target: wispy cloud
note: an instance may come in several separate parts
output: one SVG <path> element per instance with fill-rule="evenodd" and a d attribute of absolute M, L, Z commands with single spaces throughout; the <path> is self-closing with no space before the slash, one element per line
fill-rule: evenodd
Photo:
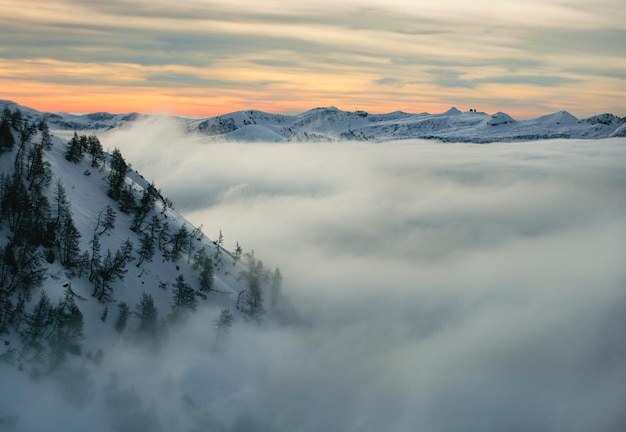
<path fill-rule="evenodd" d="M 555 109 L 582 110 L 578 115 L 591 114 L 594 107 L 603 111 L 620 108 L 625 90 L 623 81 L 610 74 L 625 67 L 620 42 L 624 39 L 622 24 L 625 12 L 618 1 L 606 1 L 603 7 L 591 7 L 574 2 L 466 2 L 435 3 L 424 1 L 319 2 L 314 5 L 275 0 L 262 2 L 235 1 L 206 3 L 188 0 L 177 2 L 112 1 L 99 4 L 81 0 L 35 3 L 29 9 L 17 2 L 5 0 L 0 21 L 0 59 L 7 63 L 33 61 L 30 81 L 37 81 L 47 74 L 40 61 L 46 59 L 77 64 L 111 65 L 130 64 L 147 68 L 138 81 L 162 90 L 163 102 L 175 104 L 175 98 L 167 98 L 168 89 L 208 87 L 222 99 L 241 87 L 234 81 L 243 80 L 250 101 L 265 101 L 264 107 L 290 107 L 289 111 L 342 102 L 376 111 L 404 109 L 420 104 L 426 109 L 443 108 L 446 93 L 428 95 L 429 87 L 465 87 L 476 99 L 485 95 L 468 81 L 455 81 L 454 74 L 460 72 L 447 64 L 463 65 L 470 79 L 497 85 L 499 90 L 489 95 L 488 105 L 495 110 L 506 110 L 507 99 L 523 98 L 530 110 L 534 102 L 512 85 L 543 86 L 541 97 Z M 572 79 L 587 89 L 585 101 L 562 100 L 558 89 L 571 88 Z M 160 81 L 148 68 L 159 67 L 174 69 L 178 82 Z M 377 92 L 370 84 L 383 77 L 411 85 L 386 88 L 387 92 Z M 275 80 L 283 83 L 284 92 L 253 85 L 253 81 L 264 82 Z M 246 106 L 246 97 L 235 98 L 219 112 Z M 551 80 L 503 78 L 510 67 L 515 69 L 514 77 L 550 76 Z M 70 73 L 64 81 L 74 80 L 88 93 L 93 86 Z M 598 71 L 582 76 L 574 72 L 592 62 Z M 121 79 L 119 93 L 134 91 L 134 83 Z M 298 101 L 290 100 L 287 95 L 304 90 Z M 438 79 L 427 72 L 435 68 L 442 69 Z M 19 86 L 9 96 L 21 96 Z M 209 70 L 212 76 L 196 80 L 192 77 L 204 77 Z M 180 69 L 188 69 L 183 75 L 176 75 Z M 611 85 L 612 93 L 603 90 Z"/>

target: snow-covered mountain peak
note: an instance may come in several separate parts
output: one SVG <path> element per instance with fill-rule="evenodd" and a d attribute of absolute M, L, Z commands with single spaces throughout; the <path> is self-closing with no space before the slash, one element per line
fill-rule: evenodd
<path fill-rule="evenodd" d="M 559 111 L 554 113 L 543 116 L 536 119 L 538 123 L 546 124 L 567 125 L 574 125 L 579 123 L 579 119 L 574 116 L 566 111 Z"/>
<path fill-rule="evenodd" d="M 497 112 L 491 116 L 491 119 L 486 123 L 493 126 L 494 126 L 512 123 L 516 121 L 509 115 L 505 113 L 501 112 Z"/>
<path fill-rule="evenodd" d="M 442 114 L 447 116 L 458 115 L 462 114 L 462 113 L 459 109 L 455 107 L 451 107 L 451 108 Z"/>

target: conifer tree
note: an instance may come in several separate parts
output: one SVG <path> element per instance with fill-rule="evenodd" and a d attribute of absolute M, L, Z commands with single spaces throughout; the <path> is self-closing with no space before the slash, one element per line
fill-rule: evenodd
<path fill-rule="evenodd" d="M 131 230 L 138 232 L 146 217 L 149 213 L 154 204 L 156 196 L 156 188 L 152 184 L 144 189 L 142 193 L 142 197 L 139 204 L 135 210 L 135 214 L 131 226 Z"/>
<path fill-rule="evenodd" d="M 115 279 L 122 280 L 127 271 L 126 266 L 132 259 L 132 255 L 133 245 L 129 238 L 122 243 L 118 250 L 114 254 L 109 250 L 98 266 L 97 270 L 91 279 L 94 285 L 92 295 L 101 301 L 109 301 L 111 296 L 112 288 L 111 284 Z"/>
<path fill-rule="evenodd" d="M 28 155 L 26 179 L 30 182 L 29 190 L 34 188 L 35 190 L 40 191 L 48 187 L 52 177 L 52 175 L 49 162 L 43 160 L 43 144 L 33 145 Z"/>
<path fill-rule="evenodd" d="M 151 295 L 144 292 L 141 297 L 138 305 L 137 305 L 135 314 L 139 319 L 139 325 L 137 331 L 138 336 L 147 341 L 155 341 L 157 335 L 158 325 L 158 311 L 154 303 L 154 299 Z"/>
<path fill-rule="evenodd" d="M 115 323 L 115 329 L 118 334 L 121 334 L 125 330 L 129 313 L 129 306 L 124 302 L 118 303 L 118 308 L 119 312 L 118 317 Z"/>
<path fill-rule="evenodd" d="M 186 249 L 191 241 L 191 236 L 184 223 L 181 227 L 171 239 L 171 248 L 170 255 L 173 261 L 177 261 L 180 257 L 182 251 Z"/>
<path fill-rule="evenodd" d="M 71 162 L 76 163 L 80 162 L 83 157 L 83 146 L 81 142 L 81 138 L 78 136 L 77 132 L 74 132 L 74 135 L 66 145 L 65 159 Z"/>
<path fill-rule="evenodd" d="M 91 156 L 92 160 L 91 161 L 91 165 L 93 168 L 100 166 L 98 165 L 104 161 L 104 153 L 103 148 L 98 138 L 94 135 L 87 136 L 87 151 Z"/>
<path fill-rule="evenodd" d="M 8 151 L 14 147 L 15 143 L 15 139 L 11 128 L 10 119 L 10 113 L 8 118 L 5 111 L 5 113 L 0 123 L 0 153 Z"/>
<path fill-rule="evenodd" d="M 94 231 L 102 230 L 98 234 L 99 236 L 110 230 L 114 230 L 116 219 L 117 214 L 113 208 L 108 204 L 105 209 L 101 211 L 98 215 L 96 227 Z"/>
<path fill-rule="evenodd" d="M 140 239 L 140 246 L 137 251 L 139 262 L 135 265 L 138 267 L 145 261 L 151 261 L 155 253 L 155 249 L 154 240 L 149 233 L 144 233 Z"/>
<path fill-rule="evenodd" d="M 214 243 L 216 247 L 216 249 L 213 260 L 214 265 L 219 269 L 221 267 L 222 263 L 222 250 L 224 242 L 224 239 L 221 228 L 219 232 L 218 238 Z"/>
<path fill-rule="evenodd" d="M 56 242 L 61 264 L 69 268 L 73 267 L 79 262 L 80 248 L 80 243 L 79 243 L 81 235 L 76 227 L 70 214 L 69 214 L 62 220 L 60 225 L 57 230 L 57 240 Z"/>
<path fill-rule="evenodd" d="M 128 167 L 119 149 L 115 148 L 111 154 L 110 163 L 110 167 L 111 169 L 108 178 L 109 186 L 108 195 L 112 198 L 118 200 L 121 196 L 123 187 L 128 169 Z"/>
<path fill-rule="evenodd" d="M 233 267 L 236 266 L 237 262 L 240 260 L 243 253 L 243 251 L 241 247 L 237 241 L 236 244 L 235 250 L 233 256 L 234 260 L 233 263 Z"/>
<path fill-rule="evenodd" d="M 81 342 L 84 338 L 84 319 L 82 313 L 76 304 L 73 296 L 68 289 L 54 312 L 55 321 L 53 330 L 48 339 L 49 343 L 49 355 L 50 359 L 49 364 L 51 369 L 54 369 L 64 361 L 68 353 L 75 355 L 80 355 L 81 351 Z"/>
<path fill-rule="evenodd" d="M 54 309 L 46 293 L 42 290 L 39 300 L 33 309 L 32 313 L 26 315 L 25 319 L 27 327 L 21 334 L 21 338 L 23 349 L 20 356 L 29 360 L 43 361 L 43 358 L 46 348 L 43 344 L 44 336 L 54 322 Z M 28 358 L 30 352 L 33 352 L 33 356 Z"/>
<path fill-rule="evenodd" d="M 21 152 L 19 152 L 15 161 L 15 168 L 12 174 L 3 178 L 3 187 L 1 201 L 2 215 L 7 221 L 12 232 L 17 233 L 23 228 L 22 223 L 29 218 L 29 214 L 31 210 L 28 191 L 24 183 L 25 179 L 23 174 L 23 170 Z"/>
<path fill-rule="evenodd" d="M 93 281 L 97 274 L 100 268 L 101 258 L 101 246 L 99 236 L 95 232 L 92 239 L 89 243 L 91 244 L 91 256 L 89 270 L 89 280 Z"/>
<path fill-rule="evenodd" d="M 263 302 L 262 280 L 265 272 L 261 261 L 256 259 L 253 251 L 245 254 L 247 270 L 242 274 L 246 277 L 248 284 L 248 288 L 240 292 L 237 300 L 236 307 L 247 315 L 250 319 L 260 320 L 265 313 Z"/>
<path fill-rule="evenodd" d="M 194 263 L 193 268 L 199 272 L 200 286 L 200 291 L 207 292 L 211 291 L 213 288 L 214 276 L 212 259 L 206 255 L 205 249 L 203 247 L 194 257 Z"/>
<path fill-rule="evenodd" d="M 174 292 L 172 310 L 174 317 L 177 318 L 186 315 L 190 312 L 195 311 L 197 304 L 197 300 L 193 288 L 185 281 L 184 276 L 180 274 L 173 285 Z"/>
<path fill-rule="evenodd" d="M 56 227 L 69 213 L 69 208 L 70 206 L 65 188 L 62 182 L 59 179 L 56 183 L 55 190 L 53 196 L 53 219 Z"/>
<path fill-rule="evenodd" d="M 270 305 L 275 306 L 280 296 L 282 286 L 283 278 L 279 268 L 275 268 L 271 278 L 270 287 Z"/>
<path fill-rule="evenodd" d="M 50 150 L 52 147 L 52 141 L 50 133 L 48 124 L 44 121 L 43 120 L 39 123 L 38 127 L 42 134 L 41 146 L 46 150 Z"/>
<path fill-rule="evenodd" d="M 222 347 L 227 337 L 234 320 L 232 313 L 227 309 L 223 309 L 220 314 L 218 318 L 215 322 L 216 328 L 216 335 L 213 350 L 218 352 Z"/>

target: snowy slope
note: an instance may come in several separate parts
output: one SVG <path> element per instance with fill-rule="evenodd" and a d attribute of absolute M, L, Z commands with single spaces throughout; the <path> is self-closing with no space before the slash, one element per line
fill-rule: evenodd
<path fill-rule="evenodd" d="M 105 351 L 123 338 L 114 329 L 119 304 L 124 303 L 130 307 L 131 313 L 127 327 L 129 332 L 139 324 L 134 314 L 141 297 L 145 293 L 152 297 L 161 319 L 165 319 L 172 313 L 173 283 L 181 275 L 197 294 L 198 308 L 216 319 L 222 310 L 228 309 L 236 320 L 248 319 L 237 307 L 238 296 L 248 288 L 246 277 L 242 277 L 248 270 L 244 257 L 235 261 L 233 254 L 206 236 L 172 208 L 160 195 L 146 217 L 145 227 L 152 217 L 169 226 L 170 239 L 184 226 L 191 235 L 191 251 L 185 251 L 175 260 L 167 256 L 166 249 L 157 248 L 153 258 L 139 263 L 137 252 L 141 241 L 141 233 L 131 230 L 134 214 L 121 212 L 118 202 L 108 196 L 109 164 L 93 167 L 89 155 L 85 155 L 82 161 L 74 163 L 65 159 L 67 140 L 52 134 L 52 147 L 43 154 L 52 174 L 50 185 L 45 193 L 54 207 L 57 182 L 61 182 L 67 195 L 71 217 L 80 234 L 80 251 L 91 251 L 91 244 L 99 219 L 109 205 L 117 215 L 114 228 L 98 236 L 103 258 L 109 250 L 114 254 L 125 240 L 133 242 L 133 257 L 127 265 L 123 279 L 111 281 L 112 292 L 110 301 L 101 301 L 93 296 L 94 284 L 85 276 L 77 276 L 75 271 L 62 266 L 57 258 L 53 263 L 45 263 L 45 276 L 42 285 L 33 289 L 24 309 L 29 314 L 43 291 L 55 306 L 70 289 L 85 319 L 85 338 L 82 342 L 82 355 Z M 202 249 L 206 250 L 206 255 L 213 258 L 214 269 L 212 291 L 201 292 L 198 271 L 193 268 L 194 255 Z M 133 190 L 137 202 L 150 184 L 139 172 L 129 170 L 124 184 Z M 11 329 L 0 336 L 6 347 L 0 354 L 21 351 L 21 338 L 19 329 Z M 20 150 L 17 143 L 10 152 L 0 153 L 0 171 L 3 176 L 10 176 L 14 170 L 14 161 Z M 7 246 L 12 235 L 5 222 L 0 225 L 0 249 Z M 19 107 L 25 120 L 31 122 L 50 116 Z M 41 141 L 41 131 L 29 140 L 35 144 Z M 103 121 L 118 121 L 117 116 L 104 115 Z M 270 312 L 271 307 L 266 303 L 265 310 Z M 213 322 L 208 322 L 207 329 L 213 327 Z M 216 233 L 220 227 L 210 227 Z M 26 154 L 31 144 L 26 144 Z M 9 105 L 12 111 L 18 107 Z M 14 132 L 17 141 L 20 134 Z"/>

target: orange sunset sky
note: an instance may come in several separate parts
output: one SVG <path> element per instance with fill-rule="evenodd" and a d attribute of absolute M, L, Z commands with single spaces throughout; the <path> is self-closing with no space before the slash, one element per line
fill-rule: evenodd
<path fill-rule="evenodd" d="M 314 107 L 333 105 L 345 110 L 361 109 L 374 113 L 397 111 L 440 113 L 452 106 L 489 112 L 504 111 L 520 119 L 565 109 L 580 118 L 605 112 L 626 116 L 626 3 L 622 0 L 535 0 L 467 1 L 383 0 L 297 2 L 281 0 L 243 0 L 215 1 L 193 0 L 115 0 L 105 1 L 77 0 L 0 0 L 0 97 L 43 111 L 92 112 L 167 112 L 183 115 L 205 116 L 252 108 L 279 113 L 298 113 Z"/>

